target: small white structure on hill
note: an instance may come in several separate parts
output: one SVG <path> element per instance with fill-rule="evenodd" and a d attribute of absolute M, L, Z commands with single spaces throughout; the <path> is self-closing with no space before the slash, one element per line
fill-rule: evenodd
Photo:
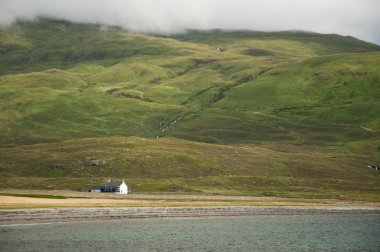
<path fill-rule="evenodd" d="M 119 191 L 118 193 L 123 194 L 128 194 L 129 192 L 128 187 L 123 179 L 121 183 L 118 187 Z"/>
<path fill-rule="evenodd" d="M 91 192 L 112 192 L 120 194 L 129 194 L 130 192 L 130 191 L 127 184 L 126 184 L 124 180 L 123 180 L 120 182 L 113 182 L 110 180 L 108 180 L 105 186 L 96 186 L 91 189 Z"/>

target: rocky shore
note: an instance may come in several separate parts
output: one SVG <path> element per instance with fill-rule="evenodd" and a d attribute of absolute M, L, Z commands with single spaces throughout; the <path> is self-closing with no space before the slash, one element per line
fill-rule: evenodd
<path fill-rule="evenodd" d="M 380 207 L 372 206 L 366 206 L 332 207 L 322 206 L 318 207 L 314 206 L 310 207 L 288 206 L 274 207 L 247 207 L 238 206 L 234 207 L 140 207 L 91 208 L 61 208 L 33 209 L 11 210 L 0 210 L 0 225 L 39 223 L 61 222 L 80 221 L 106 220 L 121 219 L 144 218 L 186 217 L 201 217 L 224 216 L 244 216 L 267 215 L 300 215 L 343 214 L 368 215 L 380 215 Z"/>

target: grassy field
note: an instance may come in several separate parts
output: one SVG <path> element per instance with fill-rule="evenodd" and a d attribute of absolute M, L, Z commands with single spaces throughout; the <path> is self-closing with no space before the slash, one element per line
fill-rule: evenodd
<path fill-rule="evenodd" d="M 367 199 L 380 200 L 379 173 L 365 165 L 366 157 L 350 151 L 343 152 L 335 147 L 301 146 L 259 145 L 233 146 L 209 144 L 169 138 L 151 139 L 132 137 L 99 137 L 58 142 L 6 148 L 2 148 L 0 159 L 9 166 L 3 166 L 3 175 L 0 179 L 3 188 L 12 188 L 69 189 L 87 191 L 94 185 L 101 184 L 108 178 L 117 179 L 126 178 L 133 191 L 138 192 L 160 191 L 165 192 L 192 192 L 231 195 L 275 196 L 317 198 Z"/>
<path fill-rule="evenodd" d="M 66 199 L 67 197 L 59 195 L 40 194 L 26 194 L 8 193 L 0 193 L 0 196 L 4 196 L 19 197 L 26 198 L 24 197 L 31 198 L 40 198 L 57 199 Z"/>
<path fill-rule="evenodd" d="M 117 27 L 72 23 L 58 20 L 40 19 L 34 22 L 21 21 L 9 28 L 0 28 L 0 178 L 1 188 L 56 189 L 86 190 L 108 178 L 118 179 L 125 178 L 135 192 L 183 192 L 237 195 L 380 200 L 379 172 L 366 165 L 380 166 L 380 47 L 351 37 L 302 32 L 202 31 L 190 31 L 185 34 L 169 36 L 130 33 Z"/>
<path fill-rule="evenodd" d="M 3 189 L 2 192 L 13 192 L 11 193 L 1 193 L 0 198 L 0 209 L 46 208 L 89 207 L 170 207 L 201 206 L 328 206 L 379 206 L 380 202 L 333 199 L 314 199 L 292 198 L 268 197 L 238 196 L 227 196 L 200 194 L 152 194 L 142 193 L 125 195 L 98 193 L 90 193 L 64 190 L 64 191 L 55 190 L 49 192 L 52 194 L 43 194 L 43 196 L 39 193 L 50 193 L 45 190 L 31 190 Z M 60 196 L 55 194 L 61 194 Z"/>

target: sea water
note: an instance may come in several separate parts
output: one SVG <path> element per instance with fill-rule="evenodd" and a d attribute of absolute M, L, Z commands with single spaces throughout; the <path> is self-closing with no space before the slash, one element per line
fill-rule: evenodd
<path fill-rule="evenodd" d="M 239 217 L 166 218 L 134 219 L 127 219 L 81 222 L 53 223 L 17 225 L 0 225 L 0 251 L 322 251 L 330 250 L 337 251 L 380 251 L 380 215 L 330 215 L 278 215 Z"/>

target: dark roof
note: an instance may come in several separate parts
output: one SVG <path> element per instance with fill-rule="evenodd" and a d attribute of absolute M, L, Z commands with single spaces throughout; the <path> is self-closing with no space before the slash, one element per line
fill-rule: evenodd
<path fill-rule="evenodd" d="M 112 182 L 107 182 L 106 185 L 108 187 L 117 187 L 121 185 L 123 183 L 121 182 L 114 182 L 110 181 Z"/>
<path fill-rule="evenodd" d="M 98 189 L 99 190 L 104 188 L 104 186 L 100 186 L 98 185 L 93 187 L 92 186 L 92 190 L 97 190 Z"/>

